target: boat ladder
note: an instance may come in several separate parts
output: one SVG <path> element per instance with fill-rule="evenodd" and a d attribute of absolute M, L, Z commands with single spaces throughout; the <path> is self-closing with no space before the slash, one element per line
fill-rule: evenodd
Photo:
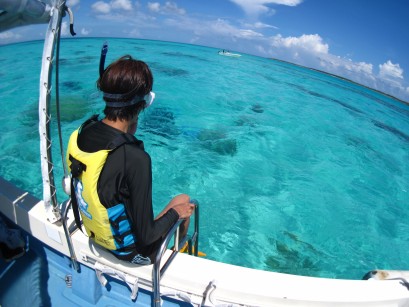
<path fill-rule="evenodd" d="M 198 249 L 199 227 L 199 203 L 195 200 L 191 200 L 190 202 L 195 204 L 194 217 L 194 231 L 192 236 L 187 235 L 179 241 L 179 228 L 181 224 L 184 220 L 178 220 L 170 230 L 161 245 L 156 257 L 152 272 L 153 276 L 152 278 L 153 296 L 153 306 L 157 307 L 161 307 L 160 288 L 160 281 L 163 275 L 179 251 L 184 247 L 187 242 L 188 246 L 188 251 L 189 255 L 198 256 Z M 164 254 L 172 238 L 174 236 L 174 246 L 171 250 L 171 254 L 161 268 L 161 261 Z"/>

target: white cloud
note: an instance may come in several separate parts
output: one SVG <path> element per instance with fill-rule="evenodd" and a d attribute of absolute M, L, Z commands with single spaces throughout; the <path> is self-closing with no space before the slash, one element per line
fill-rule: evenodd
<path fill-rule="evenodd" d="M 131 29 L 129 32 L 124 32 L 130 37 L 140 37 L 141 35 L 140 31 L 136 28 Z"/>
<path fill-rule="evenodd" d="M 267 24 L 266 24 L 258 21 L 252 24 L 248 23 L 243 24 L 245 25 L 244 26 L 249 28 L 260 29 L 271 28 L 278 29 L 277 27 Z"/>
<path fill-rule="evenodd" d="M 227 34 L 234 33 L 238 30 L 235 27 L 231 26 L 231 24 L 227 21 L 223 19 L 219 18 L 216 22 L 211 22 L 212 26 L 211 25 L 211 29 L 217 33 L 222 34 Z"/>
<path fill-rule="evenodd" d="M 263 37 L 263 34 L 256 32 L 252 30 L 246 29 L 241 29 L 237 32 L 236 37 L 238 37 L 247 39 L 252 38 L 258 38 Z"/>
<path fill-rule="evenodd" d="M 219 19 L 215 21 L 209 21 L 200 23 L 196 23 L 193 21 L 189 22 L 191 28 L 194 29 L 196 34 L 202 37 L 216 36 L 220 36 L 223 38 L 230 38 L 234 40 L 239 38 L 246 39 L 255 39 L 262 38 L 264 34 L 257 32 L 250 29 L 241 29 L 232 25 L 227 21 L 223 19 Z M 182 28 L 188 24 L 180 24 Z"/>
<path fill-rule="evenodd" d="M 283 5 L 292 6 L 296 6 L 301 3 L 302 3 L 303 0 L 272 0 L 268 1 L 262 1 L 266 3 L 271 3 Z"/>
<path fill-rule="evenodd" d="M 266 50 L 264 45 L 261 45 L 259 44 L 255 46 L 255 48 L 258 52 L 260 54 L 266 54 L 268 53 L 267 50 Z"/>
<path fill-rule="evenodd" d="M 372 74 L 373 72 L 373 65 L 369 63 L 362 62 L 358 62 L 356 66 L 358 72 L 362 72 L 366 74 Z"/>
<path fill-rule="evenodd" d="M 180 8 L 178 8 L 177 4 L 173 2 L 166 2 L 165 5 L 165 9 L 164 7 L 165 12 L 170 13 L 182 15 L 183 15 L 187 12 L 184 9 Z"/>
<path fill-rule="evenodd" d="M 61 35 L 62 37 L 67 36 L 71 37 L 72 36 L 70 32 L 70 26 L 69 22 L 65 21 L 63 21 L 61 25 Z M 89 34 L 91 32 L 85 29 L 86 28 L 81 28 L 80 33 L 85 36 Z"/>
<path fill-rule="evenodd" d="M 132 5 L 131 1 L 127 0 L 114 0 L 110 3 L 112 7 L 112 8 L 118 10 L 124 10 L 128 11 L 132 10 Z"/>
<path fill-rule="evenodd" d="M 97 1 L 91 6 L 92 8 L 96 13 L 109 14 L 111 10 L 111 8 L 110 4 L 107 3 L 102 1 Z"/>
<path fill-rule="evenodd" d="M 82 36 L 83 35 L 85 36 L 89 35 L 90 31 L 84 28 L 81 28 L 80 32 Z"/>
<path fill-rule="evenodd" d="M 67 22 L 62 22 L 61 27 L 61 36 L 69 36 L 70 34 L 69 30 L 69 26 Z"/>
<path fill-rule="evenodd" d="M 5 40 L 17 40 L 21 38 L 22 36 L 19 34 L 17 34 L 11 31 L 7 31 L 3 32 L 0 32 L 0 39 Z"/>
<path fill-rule="evenodd" d="M 160 3 L 156 2 L 148 2 L 148 9 L 153 12 L 159 13 L 160 11 Z"/>
<path fill-rule="evenodd" d="M 245 12 L 247 14 L 251 16 L 255 16 L 266 13 L 270 12 L 272 10 L 266 5 L 273 4 L 283 5 L 290 6 L 295 6 L 301 3 L 303 1 L 301 0 L 229 0 L 232 2 L 241 7 Z"/>
<path fill-rule="evenodd" d="M 341 76 L 352 80 L 359 83 L 372 87 L 376 87 L 376 78 L 373 72 L 373 64 L 364 62 L 355 62 L 348 58 L 344 58 L 330 54 L 326 54 L 319 57 L 318 56 L 319 62 L 316 63 L 312 62 L 303 63 L 304 66 L 310 67 L 322 70 L 326 72 Z"/>
<path fill-rule="evenodd" d="M 407 89 L 404 84 L 403 70 L 399 64 L 393 64 L 389 59 L 386 63 L 379 65 L 378 84 L 379 89 L 388 92 L 394 91 L 395 92 L 402 93 L 406 95 L 408 94 Z"/>
<path fill-rule="evenodd" d="M 323 43 L 322 38 L 317 34 L 308 35 L 304 34 L 299 37 L 283 37 L 279 34 L 272 38 L 272 45 L 279 48 L 284 47 L 292 50 L 296 52 L 302 49 L 304 52 L 311 53 L 316 54 L 314 53 L 323 54 L 321 53 L 327 54 L 329 50 L 328 44 Z"/>
<path fill-rule="evenodd" d="M 196 36 L 192 38 L 191 38 L 189 42 L 191 44 L 195 44 L 199 39 L 200 38 Z"/>
<path fill-rule="evenodd" d="M 168 1 L 163 5 L 162 5 L 158 2 L 148 2 L 148 9 L 152 12 L 165 14 L 180 15 L 184 15 L 187 13 L 186 12 L 183 8 L 179 8 L 176 3 Z"/>
<path fill-rule="evenodd" d="M 389 59 L 386 63 L 379 65 L 379 75 L 381 78 L 388 79 L 402 79 L 403 81 L 403 70 L 400 66 L 399 64 L 393 64 Z"/>
<path fill-rule="evenodd" d="M 405 82 L 403 75 L 403 70 L 399 64 L 394 64 L 389 60 L 383 64 L 379 65 L 379 73 L 374 72 L 374 64 L 361 61 L 357 62 L 350 59 L 331 54 L 329 46 L 318 34 L 308 35 L 304 34 L 298 37 L 285 37 L 278 35 L 268 38 L 258 38 L 258 44 L 253 47 L 255 52 L 263 56 L 276 58 L 304 66 L 320 70 L 343 77 L 364 85 L 384 92 L 399 98 L 408 100 L 409 96 L 407 82 Z"/>
<path fill-rule="evenodd" d="M 133 8 L 130 0 L 113 0 L 109 2 L 99 1 L 95 2 L 91 7 L 94 12 L 101 14 L 109 14 L 113 12 L 114 11 L 132 11 Z"/>
<path fill-rule="evenodd" d="M 267 24 L 259 22 L 256 22 L 254 25 L 254 27 L 259 29 L 264 28 L 270 28 L 279 29 L 275 26 L 274 26 Z"/>

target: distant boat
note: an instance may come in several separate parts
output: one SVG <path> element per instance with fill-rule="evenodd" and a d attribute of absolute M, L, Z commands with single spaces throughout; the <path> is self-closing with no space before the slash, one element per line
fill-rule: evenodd
<path fill-rule="evenodd" d="M 224 50 L 222 50 L 217 53 L 220 55 L 232 57 L 241 57 L 241 55 L 236 53 L 232 53 L 228 51 Z"/>

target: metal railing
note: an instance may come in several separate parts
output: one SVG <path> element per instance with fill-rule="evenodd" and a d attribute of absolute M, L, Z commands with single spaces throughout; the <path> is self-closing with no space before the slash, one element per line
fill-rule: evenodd
<path fill-rule="evenodd" d="M 73 246 L 72 240 L 71 239 L 72 231 L 69 230 L 67 224 L 67 217 L 69 210 L 71 207 L 71 199 L 69 199 L 64 202 L 62 207 L 64 208 L 63 212 L 62 221 L 63 227 L 67 242 L 70 254 L 71 263 L 74 270 L 79 271 L 79 266 L 75 253 Z"/>
<path fill-rule="evenodd" d="M 198 256 L 198 249 L 199 227 L 199 203 L 195 200 L 191 200 L 190 202 L 195 204 L 194 217 L 194 234 L 190 237 L 186 236 L 179 241 L 179 229 L 180 225 L 185 221 L 183 220 L 178 220 L 170 230 L 161 245 L 156 257 L 152 272 L 153 276 L 152 278 L 153 288 L 153 306 L 157 307 L 161 307 L 160 288 L 160 281 L 163 275 L 177 254 L 184 245 L 188 242 L 188 251 L 189 255 L 193 255 Z M 174 246 L 171 250 L 171 254 L 161 269 L 161 261 L 164 254 L 172 238 L 174 236 Z"/>

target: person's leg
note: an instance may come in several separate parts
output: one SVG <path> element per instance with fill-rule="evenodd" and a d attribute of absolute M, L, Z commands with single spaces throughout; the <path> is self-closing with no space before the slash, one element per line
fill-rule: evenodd
<path fill-rule="evenodd" d="M 189 195 L 185 194 L 180 194 L 176 196 L 169 202 L 169 203 L 155 219 L 159 218 L 163 215 L 169 210 L 175 206 L 180 204 L 189 202 L 191 200 L 190 199 Z M 186 236 L 188 229 L 190 221 L 190 218 L 186 218 L 184 222 L 181 225 L 181 229 L 180 238 L 182 238 Z"/>

